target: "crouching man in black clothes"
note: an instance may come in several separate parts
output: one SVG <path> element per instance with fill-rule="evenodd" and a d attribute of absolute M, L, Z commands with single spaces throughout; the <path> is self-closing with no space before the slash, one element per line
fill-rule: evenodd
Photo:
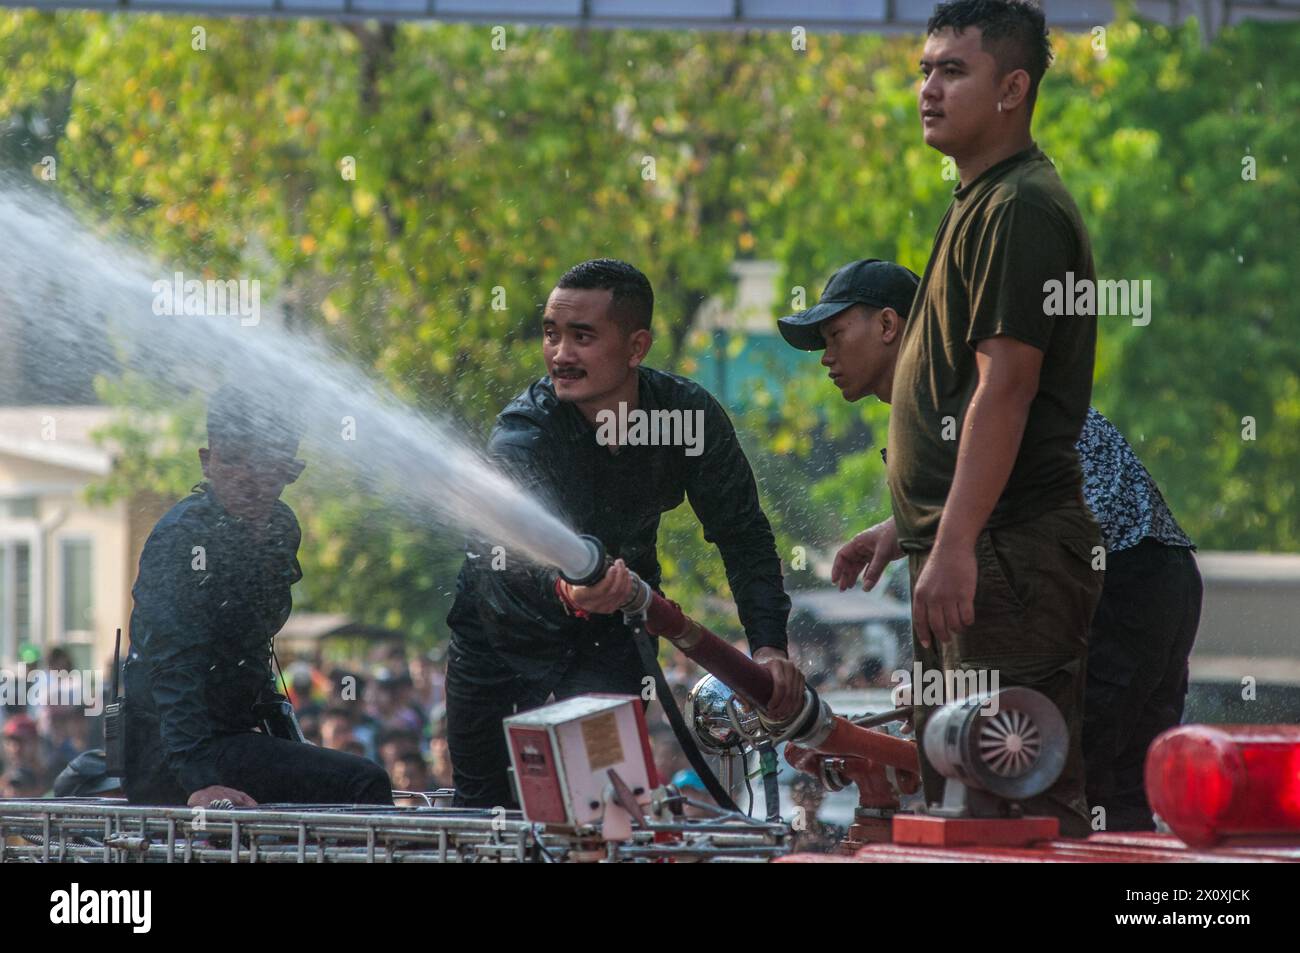
<path fill-rule="evenodd" d="M 642 695 L 646 677 L 631 635 L 617 609 L 631 597 L 629 569 L 656 588 L 661 576 L 655 545 L 660 516 L 688 498 L 708 540 L 718 547 L 754 659 L 769 667 L 775 690 L 769 712 L 778 718 L 795 713 L 803 697 L 803 677 L 786 655 L 789 602 L 770 524 L 760 508 L 754 476 L 723 408 L 698 383 L 642 365 L 651 344 L 652 289 L 645 275 L 625 262 L 602 259 L 581 263 L 563 276 L 549 297 L 543 317 L 543 355 L 549 376 L 531 385 L 501 411 L 489 442 L 490 455 L 577 531 L 598 537 L 617 561 L 598 585 L 572 588 L 552 571 L 527 567 L 510 553 L 492 552 L 489 543 L 465 561 L 448 621 L 453 634 L 447 675 L 448 737 L 458 804 L 477 807 L 506 806 L 515 800 L 508 781 L 509 757 L 501 722 L 515 712 L 590 691 Z"/>
<path fill-rule="evenodd" d="M 142 552 L 131 620 L 131 652 L 125 667 L 126 749 L 125 793 L 130 802 L 204 807 L 225 798 L 242 807 L 268 802 L 392 804 L 390 780 L 381 767 L 363 758 L 261 733 L 253 704 L 285 700 L 276 688 L 271 665 L 273 639 L 291 613 L 291 586 L 303 576 L 296 557 L 301 535 L 293 511 L 278 498 L 305 466 L 295 459 L 300 433 L 281 417 L 231 388 L 223 388 L 210 400 L 207 423 L 209 447 L 198 451 L 206 480 L 157 523 Z"/>

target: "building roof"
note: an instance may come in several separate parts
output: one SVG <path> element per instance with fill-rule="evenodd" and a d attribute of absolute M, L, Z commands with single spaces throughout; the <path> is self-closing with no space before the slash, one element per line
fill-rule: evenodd
<path fill-rule="evenodd" d="M 111 471 L 113 459 L 112 451 L 97 444 L 91 434 L 109 423 L 115 412 L 113 408 L 100 406 L 27 405 L 0 407 L 0 453 L 100 476 L 106 475 Z"/>

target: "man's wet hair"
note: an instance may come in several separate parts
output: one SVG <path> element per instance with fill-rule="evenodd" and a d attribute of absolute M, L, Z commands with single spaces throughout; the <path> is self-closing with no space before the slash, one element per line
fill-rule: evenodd
<path fill-rule="evenodd" d="M 247 388 L 229 384 L 222 386 L 209 397 L 207 412 L 207 431 L 209 447 L 216 445 L 220 448 L 240 448 L 253 455 L 280 458 L 296 454 L 302 436 L 303 426 L 297 411 L 276 403 L 270 395 L 253 393 Z"/>
<path fill-rule="evenodd" d="M 628 263 L 617 259 L 601 258 L 586 261 L 572 267 L 558 281 L 556 288 L 580 290 L 610 290 L 612 294 L 609 313 L 628 333 L 651 328 L 654 300 L 651 283 L 641 271 Z"/>
<path fill-rule="evenodd" d="M 1027 98 L 1028 108 L 1032 111 L 1040 82 L 1052 60 L 1053 56 L 1044 14 L 1038 5 L 1027 0 L 950 0 L 937 7 L 927 23 L 926 31 L 928 36 L 944 29 L 951 29 L 959 35 L 968 27 L 980 27 L 982 49 L 995 58 L 1003 75 L 1018 69 L 1024 69 L 1030 77 L 1030 86 Z"/>

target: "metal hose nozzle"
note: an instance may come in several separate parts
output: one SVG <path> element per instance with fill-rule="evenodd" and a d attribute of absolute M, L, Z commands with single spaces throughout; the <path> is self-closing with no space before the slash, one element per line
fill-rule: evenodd
<path fill-rule="evenodd" d="M 598 583 L 603 577 L 607 569 L 608 563 L 607 555 L 602 542 L 596 537 L 583 534 L 579 538 L 587 547 L 587 559 L 579 566 L 563 567 L 559 569 L 560 576 L 571 585 L 580 586 L 589 586 Z"/>

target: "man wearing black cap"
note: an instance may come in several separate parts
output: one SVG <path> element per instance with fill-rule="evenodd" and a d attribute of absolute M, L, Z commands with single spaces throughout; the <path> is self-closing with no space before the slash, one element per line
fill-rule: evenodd
<path fill-rule="evenodd" d="M 1188 683 L 1188 661 L 1199 622 L 1202 582 L 1191 552 L 1194 547 L 1169 510 L 1155 482 L 1118 429 L 1091 407 L 1076 446 L 1082 470 L 1084 499 L 1101 527 L 1108 561 L 1103 591 L 1091 626 L 1082 732 L 1088 799 L 1097 827 L 1112 831 L 1155 829 L 1142 777 L 1146 750 L 1157 735 L 1180 722 Z M 848 402 L 871 394 L 890 404 L 899 340 L 919 282 L 913 272 L 892 263 L 866 259 L 843 267 L 831 280 L 818 304 L 805 312 L 780 319 L 778 327 L 789 344 L 805 351 L 825 350 L 821 363 Z M 863 573 L 863 589 L 872 590 L 889 562 L 904 556 L 893 517 L 856 535 L 836 553 L 831 578 L 844 591 Z"/>
<path fill-rule="evenodd" d="M 786 342 L 803 351 L 824 351 L 821 362 L 846 401 L 855 402 L 871 394 L 884 403 L 890 404 L 901 339 L 919 282 L 917 275 L 901 265 L 877 259 L 863 259 L 841 267 L 829 281 L 817 305 L 801 313 L 780 318 L 777 326 Z M 832 578 L 844 590 L 865 568 L 864 589 L 873 589 L 888 563 L 905 555 L 899 547 L 894 521 L 893 516 L 861 533 L 840 550 L 833 565 Z"/>
<path fill-rule="evenodd" d="M 855 401 L 870 393 L 887 404 L 890 399 L 899 342 L 919 281 L 916 275 L 900 265 L 876 259 L 865 259 L 843 266 L 829 281 L 817 305 L 799 314 L 782 318 L 777 326 L 787 342 L 802 350 L 825 350 L 822 363 L 846 400 Z"/>

